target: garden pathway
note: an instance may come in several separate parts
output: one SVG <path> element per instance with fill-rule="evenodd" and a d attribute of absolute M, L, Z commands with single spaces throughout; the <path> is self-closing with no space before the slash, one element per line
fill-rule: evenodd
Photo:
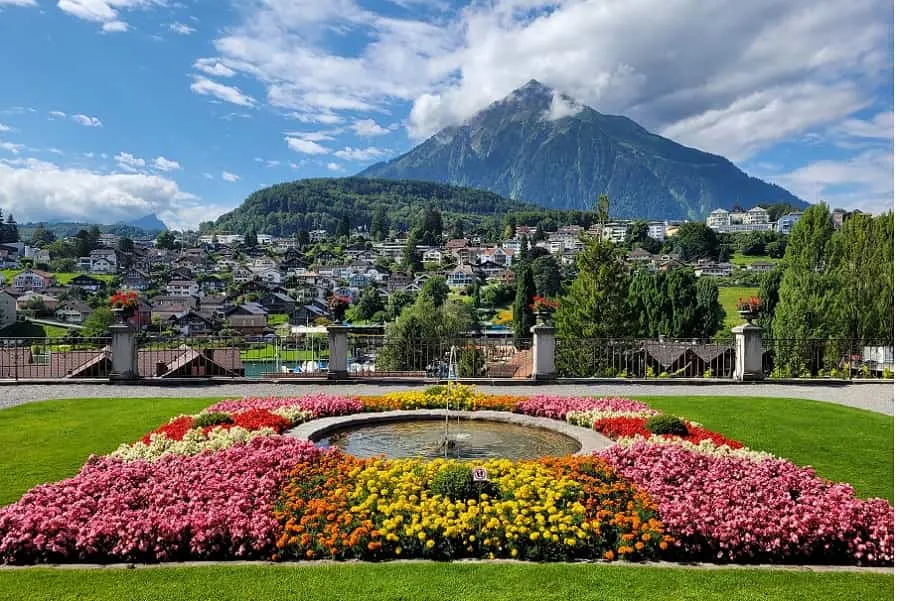
<path fill-rule="evenodd" d="M 480 389 L 494 394 L 531 395 L 541 394 L 569 396 L 587 395 L 622 396 L 748 396 L 810 399 L 893 415 L 893 384 L 878 382 L 847 384 L 777 384 L 773 383 L 731 384 L 705 383 L 701 385 L 671 382 L 649 384 L 636 382 L 631 383 L 552 384 L 542 385 L 525 384 L 477 385 Z M 0 385 L 0 409 L 34 401 L 65 398 L 104 397 L 212 397 L 285 396 L 314 393 L 371 395 L 422 387 L 399 384 L 314 384 L 295 381 L 280 383 L 227 383 L 207 385 L 131 385 L 95 383 L 41 384 L 20 384 Z"/>

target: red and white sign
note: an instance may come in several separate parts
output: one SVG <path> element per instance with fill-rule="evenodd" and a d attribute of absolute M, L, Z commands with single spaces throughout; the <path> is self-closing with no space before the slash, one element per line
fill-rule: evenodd
<path fill-rule="evenodd" d="M 488 477 L 486 469 L 482 467 L 474 467 L 472 470 L 472 476 L 474 481 L 479 482 L 488 481 Z"/>

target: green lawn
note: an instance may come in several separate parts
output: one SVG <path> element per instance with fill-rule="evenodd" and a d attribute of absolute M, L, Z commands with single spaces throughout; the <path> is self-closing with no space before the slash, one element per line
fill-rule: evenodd
<path fill-rule="evenodd" d="M 811 400 L 743 397 L 640 397 L 654 408 L 702 423 L 707 428 L 740 441 L 750 448 L 766 451 L 791 460 L 799 465 L 812 465 L 823 478 L 853 484 L 861 498 L 880 497 L 893 501 L 893 417 L 885 415 Z"/>
<path fill-rule="evenodd" d="M 221 566 L 135 570 L 0 570 L 0 600 L 211 599 L 411 599 L 566 599 L 632 600 L 637 599 L 735 600 L 816 599 L 877 600 L 893 598 L 891 575 L 776 571 L 675 569 L 599 565 L 423 563 L 298 566 Z M 644 399 L 656 408 L 687 417 L 750 445 L 815 467 L 824 476 L 853 483 L 863 496 L 876 495 L 892 498 L 892 417 L 811 401 L 764 398 L 652 397 Z M 134 440 L 176 414 L 197 412 L 222 397 L 187 399 L 128 399 L 118 398 L 46 401 L 0 410 L 0 464 L 0 506 L 13 501 L 32 486 L 73 476 L 91 453 L 108 453 L 122 442 Z"/>
<path fill-rule="evenodd" d="M 182 398 L 164 399 L 135 399 L 105 398 L 38 402 L 0 410 L 0 448 L 5 450 L 0 456 L 0 505 L 8 504 L 18 499 L 27 490 L 40 483 L 57 481 L 75 475 L 91 454 L 108 454 L 123 442 L 135 440 L 174 416 L 183 413 L 194 413 L 220 399 L 219 398 L 193 399 Z"/>
<path fill-rule="evenodd" d="M 289 316 L 286 314 L 272 313 L 267 315 L 267 322 L 269 326 L 275 326 L 285 324 L 287 324 L 289 320 Z"/>
<path fill-rule="evenodd" d="M 841 599 L 847 601 L 875 601 L 892 599 L 893 587 L 891 574 L 817 573 L 791 571 L 713 570 L 633 566 L 483 563 L 416 563 L 356 564 L 304 566 L 225 566 L 99 570 L 33 569 L 18 571 L 0 571 L 0 600 L 32 601 L 43 600 L 229 600 L 389 600 L 393 601 L 502 600 L 577 600 L 630 601 L 641 600 L 752 601 Z"/>
<path fill-rule="evenodd" d="M 275 361 L 276 352 L 274 344 L 269 343 L 265 343 L 240 351 L 241 359 L 245 361 Z M 290 349 L 285 349 L 281 348 L 278 353 L 281 361 L 286 362 L 315 360 L 327 357 L 327 348 L 317 352 L 312 350 Z"/>
<path fill-rule="evenodd" d="M 725 287 L 719 287 L 719 302 L 725 311 L 725 320 L 723 328 L 717 335 L 727 334 L 730 338 L 732 328 L 745 322 L 739 315 L 736 306 L 739 298 L 748 299 L 753 296 L 757 296 L 759 291 L 757 287 Z"/>
<path fill-rule="evenodd" d="M 111 274 L 87 274 L 80 272 L 61 272 L 53 274 L 58 284 L 63 285 L 68 284 L 71 280 L 80 275 L 89 275 L 94 278 L 106 282 L 111 282 L 115 276 Z M 18 269 L 6 269 L 0 270 L 0 274 L 4 279 L 4 283 L 10 283 L 13 278 L 24 270 Z"/>
<path fill-rule="evenodd" d="M 777 265 L 782 259 L 775 259 L 766 255 L 758 256 L 751 256 L 742 254 L 739 250 L 732 255 L 730 262 L 736 266 L 743 267 L 756 262 L 765 262 Z"/>

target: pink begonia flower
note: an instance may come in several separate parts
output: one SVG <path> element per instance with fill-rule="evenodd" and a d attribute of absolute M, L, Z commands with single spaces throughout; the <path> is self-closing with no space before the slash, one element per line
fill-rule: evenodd
<path fill-rule="evenodd" d="M 893 508 L 883 499 L 859 500 L 849 485 L 831 483 L 818 478 L 812 468 L 801 468 L 786 460 L 771 458 L 759 460 L 701 454 L 683 447 L 638 441 L 627 447 L 616 445 L 600 453 L 620 475 L 646 490 L 659 505 L 659 513 L 669 532 L 676 537 L 680 557 L 695 560 L 722 560 L 750 562 L 889 565 L 893 563 Z"/>
<path fill-rule="evenodd" d="M 360 413 L 364 411 L 362 403 L 355 398 L 331 396 L 323 394 L 313 394 L 292 398 L 249 398 L 222 401 L 208 408 L 207 412 L 224 412 L 233 413 L 250 409 L 264 409 L 272 411 L 280 408 L 289 407 L 311 412 L 313 418 Z"/>
<path fill-rule="evenodd" d="M 627 413 L 647 413 L 652 415 L 656 412 L 648 406 L 638 401 L 622 398 L 563 397 L 539 395 L 518 403 L 514 410 L 515 412 L 534 416 L 565 420 L 567 413 L 574 411 L 603 411 Z"/>
<path fill-rule="evenodd" d="M 193 456 L 166 456 L 153 463 L 112 458 L 92 458 L 77 476 L 64 481 L 35 487 L 16 503 L 0 509 L 0 563 L 25 563 L 88 561 L 168 561 L 194 559 L 266 558 L 273 553 L 277 526 L 272 509 L 284 480 L 297 463 L 316 459 L 323 451 L 306 441 L 278 435 L 259 437 L 218 452 L 206 452 Z"/>

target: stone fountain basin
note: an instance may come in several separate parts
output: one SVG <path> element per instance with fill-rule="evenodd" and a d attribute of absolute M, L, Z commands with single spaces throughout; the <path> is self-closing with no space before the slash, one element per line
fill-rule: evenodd
<path fill-rule="evenodd" d="M 396 422 L 446 420 L 449 414 L 450 421 L 477 420 L 510 424 L 553 431 L 573 439 L 581 446 L 575 455 L 587 455 L 601 451 L 615 444 L 612 440 L 593 430 L 552 419 L 494 410 L 462 411 L 438 409 L 417 409 L 355 414 L 322 418 L 307 422 L 287 431 L 286 435 L 315 442 L 337 432 L 377 424 Z"/>

